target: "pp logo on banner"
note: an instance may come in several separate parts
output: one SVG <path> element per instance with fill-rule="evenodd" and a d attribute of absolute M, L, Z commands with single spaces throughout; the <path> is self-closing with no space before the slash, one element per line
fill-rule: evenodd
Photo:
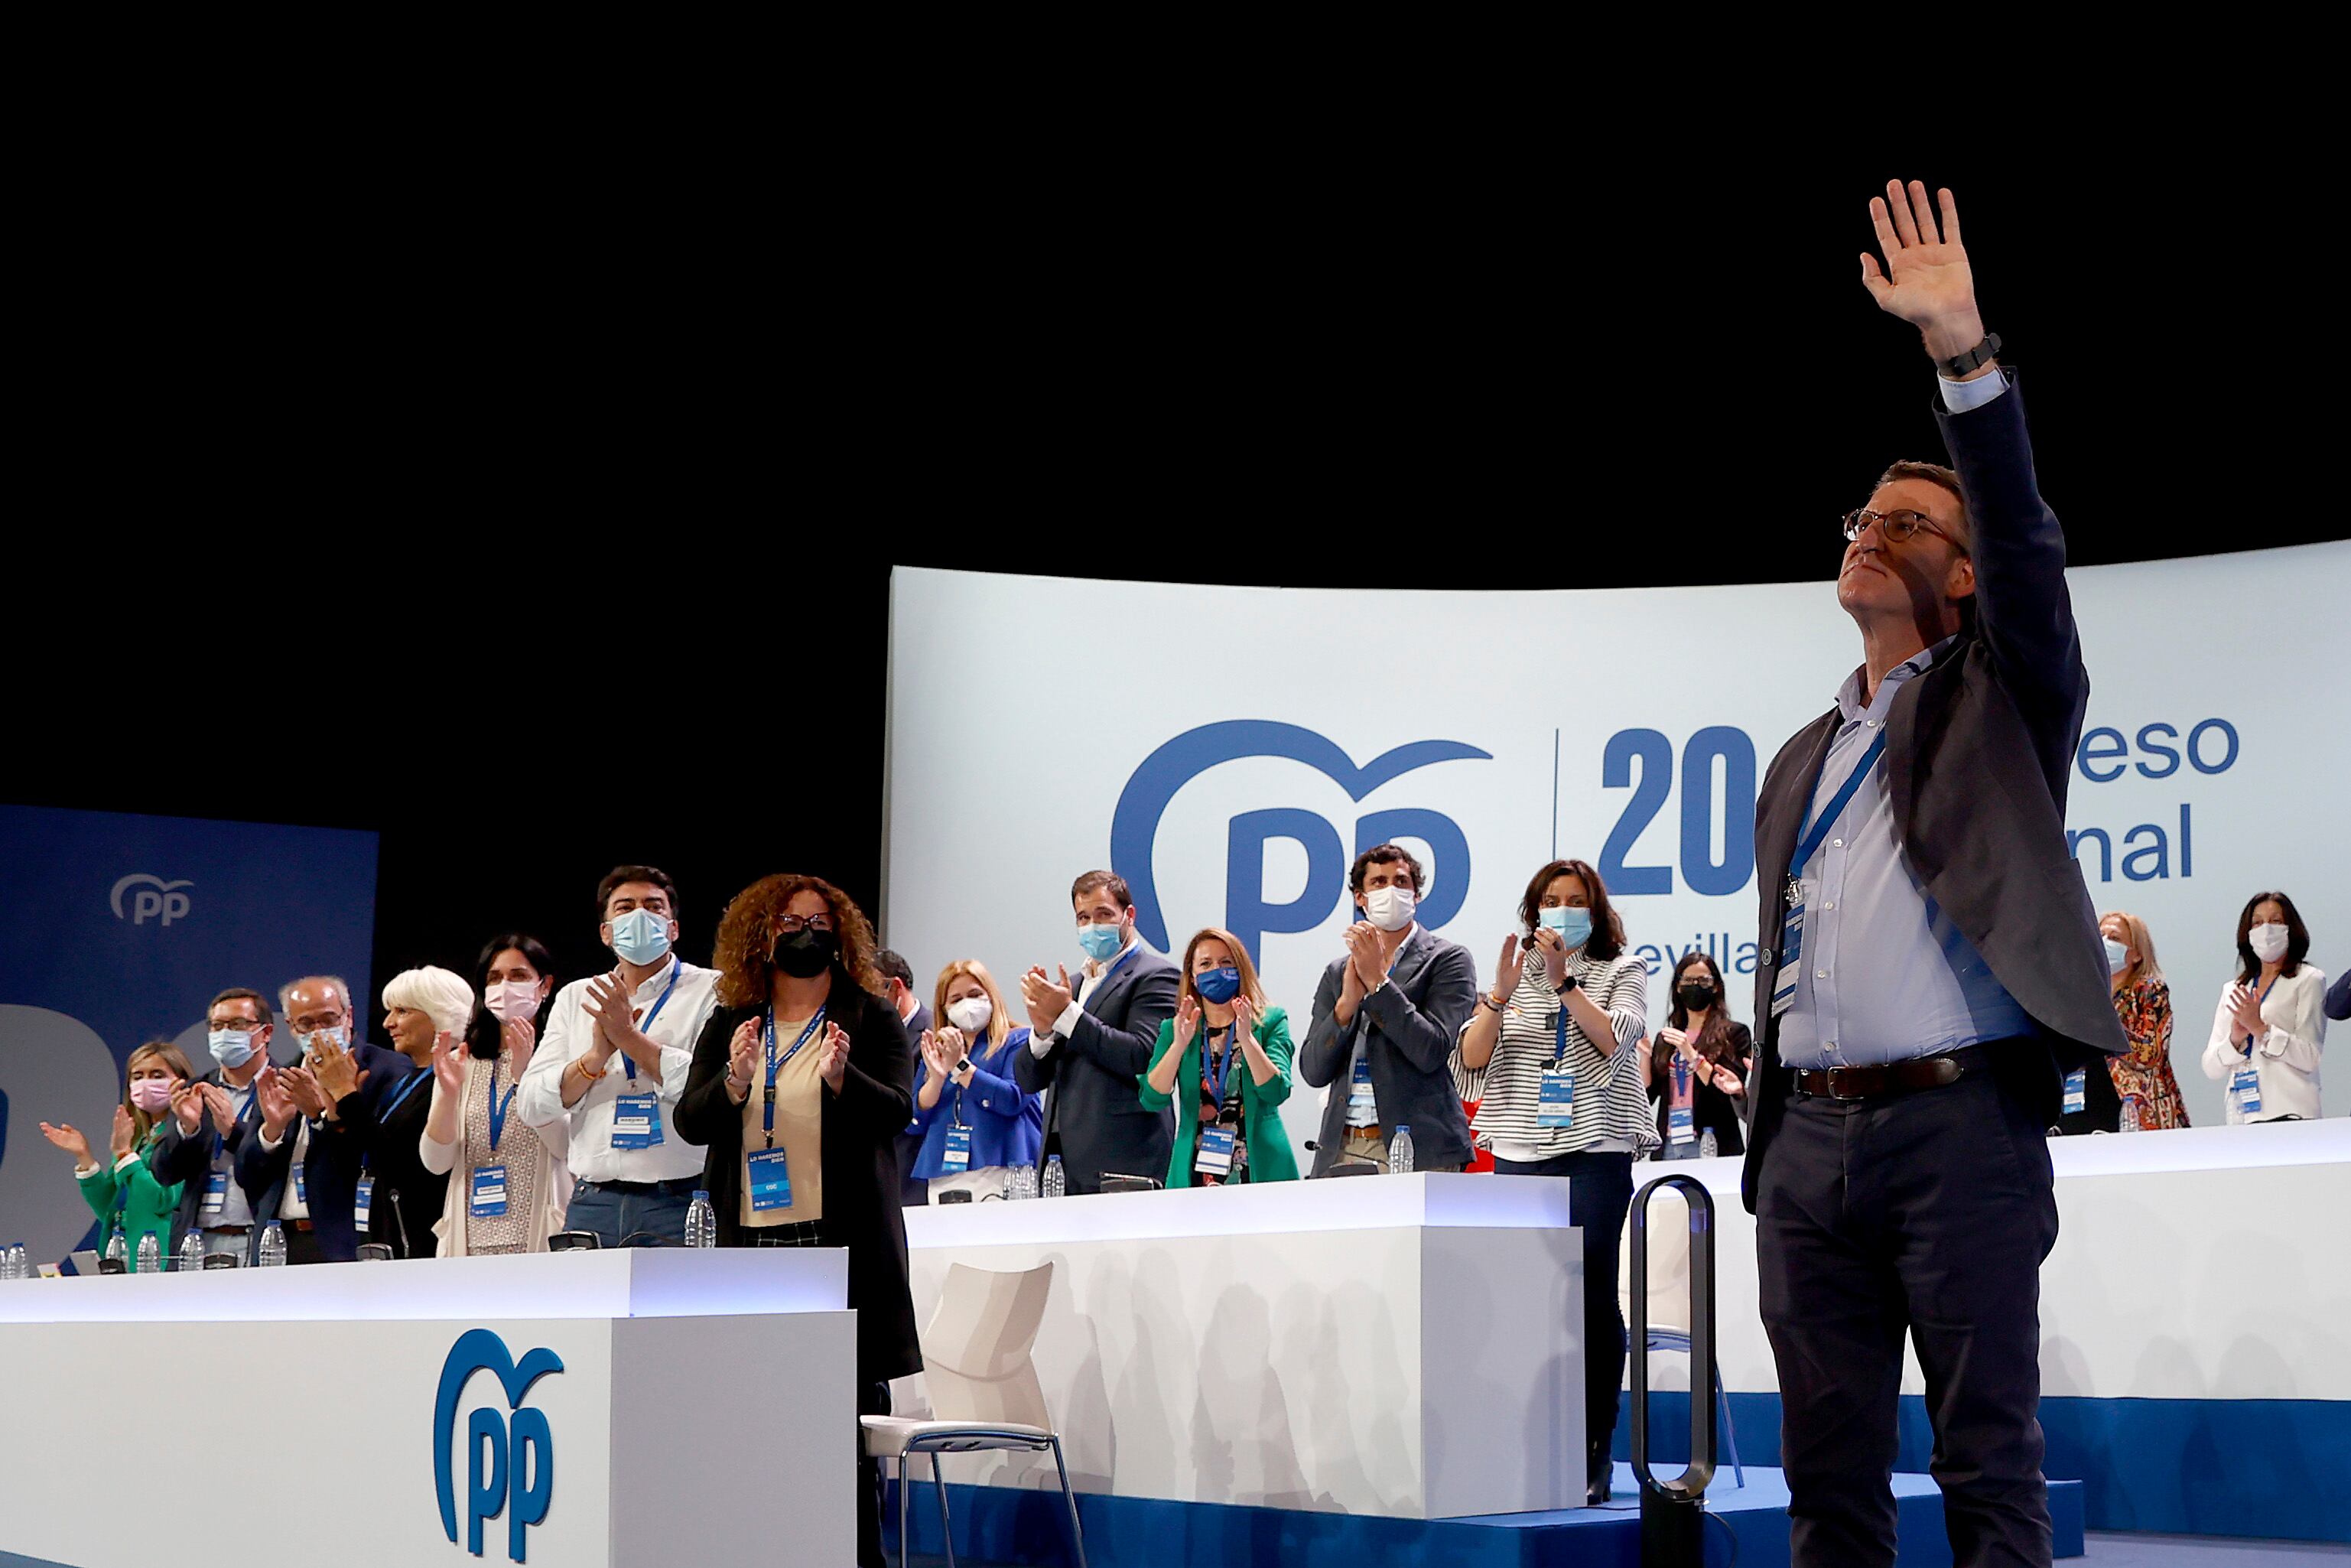
<path fill-rule="evenodd" d="M 1142 939 L 1164 952 L 1171 947 L 1154 882 L 1154 849 L 1160 821 L 1171 800 L 1187 782 L 1219 764 L 1253 757 L 1288 758 L 1322 771 L 1359 801 L 1377 788 L 1408 772 L 1443 761 L 1491 758 L 1488 752 L 1458 741 L 1431 739 L 1398 747 L 1359 767 L 1335 742 L 1302 727 L 1266 720 L 1231 720 L 1202 726 L 1172 738 L 1145 758 L 1123 788 L 1113 812 L 1110 843 L 1112 868 L 1129 883 Z M 1349 859 L 1339 829 L 1316 813 L 1292 808 L 1276 808 L 1237 814 L 1228 824 L 1226 925 L 1255 955 L 1263 934 L 1308 932 L 1321 925 L 1344 894 Z M 1452 819 L 1434 810 L 1406 808 L 1367 813 L 1353 823 L 1354 853 L 1386 841 L 1415 837 L 1428 844 L 1436 862 L 1429 897 L 1416 916 L 1425 927 L 1438 928 L 1459 912 L 1471 875 L 1467 835 Z M 1292 840 L 1305 850 L 1309 869 L 1303 892 L 1286 904 L 1268 904 L 1264 898 L 1264 845 L 1276 839 Z"/>
<path fill-rule="evenodd" d="M 160 924 L 166 926 L 190 913 L 190 895 L 179 890 L 193 885 L 191 880 L 167 881 L 152 873 L 134 873 L 120 878 L 112 886 L 110 896 L 110 908 L 118 919 L 128 918 L 135 926 L 160 916 Z M 126 915 L 123 894 L 133 889 L 131 911 Z"/>
<path fill-rule="evenodd" d="M 475 1408 L 469 1419 L 466 1436 L 467 1521 L 466 1550 L 477 1557 L 484 1553 L 484 1521 L 507 1511 L 509 1558 L 517 1564 L 526 1561 L 526 1530 L 546 1519 L 551 1494 L 552 1463 L 550 1433 L 544 1411 L 521 1405 L 531 1385 L 542 1375 L 564 1371 L 560 1359 L 549 1348 L 531 1349 L 517 1365 L 501 1338 L 486 1329 L 474 1329 L 460 1336 L 448 1354 L 439 1380 L 433 1429 L 436 1496 L 444 1533 L 453 1544 L 459 1539 L 451 1450 L 455 1412 L 465 1384 L 475 1371 L 494 1371 L 506 1392 L 512 1420 L 490 1407 Z"/>

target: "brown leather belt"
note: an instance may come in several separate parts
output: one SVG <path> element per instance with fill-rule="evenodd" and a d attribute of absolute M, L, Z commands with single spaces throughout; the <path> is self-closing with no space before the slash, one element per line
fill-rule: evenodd
<path fill-rule="evenodd" d="M 1902 1094 L 1957 1083 L 1967 1072 L 1980 1070 L 1989 1062 L 1987 1048 L 1973 1046 L 1941 1055 L 1874 1066 L 1842 1066 L 1813 1070 L 1792 1070 L 1794 1092 L 1800 1095 L 1845 1101 L 1860 1101 Z"/>

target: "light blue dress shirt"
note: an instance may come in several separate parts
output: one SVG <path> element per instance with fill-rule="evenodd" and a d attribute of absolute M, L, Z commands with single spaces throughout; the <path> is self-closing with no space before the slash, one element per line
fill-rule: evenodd
<path fill-rule="evenodd" d="M 2031 1032 L 2031 1019 L 1932 898 L 1910 866 L 1900 841 L 1886 783 L 1887 763 L 1880 758 L 1806 865 L 1796 870 L 1805 894 L 1804 930 L 1793 998 L 1780 1023 L 1777 1049 L 1782 1064 L 1793 1068 L 1879 1064 L 1945 1052 L 1977 1043 Z M 1839 789 L 1879 735 L 1899 689 L 1957 647 L 1951 637 L 1889 671 L 1865 707 L 1859 702 L 1862 671 L 1850 674 L 1836 696 L 1842 720 L 1812 794 L 1808 822 Z"/>

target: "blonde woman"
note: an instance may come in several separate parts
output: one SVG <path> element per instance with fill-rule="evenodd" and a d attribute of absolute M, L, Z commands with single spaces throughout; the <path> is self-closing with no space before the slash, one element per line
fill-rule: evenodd
<path fill-rule="evenodd" d="M 567 1166 L 569 1123 L 563 1117 L 534 1129 L 513 1113 L 517 1086 L 538 1042 L 538 1023 L 553 988 L 552 959 L 544 946 L 527 934 L 514 933 L 494 938 L 476 957 L 475 993 L 480 998 L 462 1041 L 445 1036 L 436 1040 L 432 1061 L 435 1082 L 419 1152 L 424 1168 L 449 1177 L 441 1217 L 434 1225 L 439 1257 L 544 1252 L 550 1235 L 562 1228 L 571 1186 Z"/>
<path fill-rule="evenodd" d="M 122 1236 L 127 1264 L 135 1269 L 140 1240 L 150 1234 L 157 1238 L 161 1266 L 170 1268 L 175 1239 L 172 1233 L 183 1184 L 160 1182 L 145 1158 L 160 1140 L 172 1092 L 193 1078 L 186 1057 L 170 1041 L 154 1040 L 141 1046 L 128 1059 L 124 1098 L 113 1113 L 108 1161 L 99 1161 L 84 1134 L 72 1125 L 40 1123 L 40 1131 L 52 1145 L 77 1156 L 76 1176 L 83 1197 L 100 1222 L 103 1248 L 113 1235 Z"/>
<path fill-rule="evenodd" d="M 968 958 L 949 963 L 937 977 L 932 1010 L 937 1024 L 917 1040 L 921 1065 L 912 1126 L 922 1140 L 911 1174 L 927 1183 L 928 1200 L 935 1205 L 946 1191 L 969 1190 L 974 1201 L 1005 1197 L 1013 1169 L 1035 1165 L 1041 1147 L 1043 1121 L 1041 1095 L 1023 1092 L 1013 1079 L 1017 1052 L 1029 1044 L 1031 1030 L 1013 1022 L 1000 992 L 984 964 Z"/>
<path fill-rule="evenodd" d="M 1230 931 L 1210 926 L 1195 934 L 1184 952 L 1176 1014 L 1160 1027 L 1150 1068 L 1139 1082 L 1140 1103 L 1155 1113 L 1175 1103 L 1177 1125 L 1165 1180 L 1169 1187 L 1298 1180 L 1299 1172 L 1280 1110 L 1291 1091 L 1293 1046 L 1284 1009 L 1268 1004 L 1246 946 Z"/>
<path fill-rule="evenodd" d="M 2130 1101 L 2137 1100 L 2139 1130 L 2188 1127 L 2190 1124 L 2170 1061 L 2173 1013 L 2168 985 L 2145 923 L 2133 914 L 2116 911 L 2103 915 L 2099 923 L 2109 964 L 2115 1006 L 2131 1047 L 2127 1055 L 2108 1059 L 2108 1071 L 2127 1116 Z"/>

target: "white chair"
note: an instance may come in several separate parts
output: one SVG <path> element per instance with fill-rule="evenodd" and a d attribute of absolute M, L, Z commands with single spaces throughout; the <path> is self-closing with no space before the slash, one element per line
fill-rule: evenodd
<path fill-rule="evenodd" d="M 1650 1212 L 1659 1222 L 1649 1226 L 1646 1335 L 1644 1354 L 1668 1353 L 1694 1354 L 1689 1327 L 1689 1237 L 1687 1204 L 1670 1189 L 1653 1198 Z M 1719 1365 L 1715 1369 L 1718 1414 L 1738 1488 L 1744 1490 L 1744 1472 Z M 1629 1331 L 1635 1318 L 1632 1306 L 1631 1227 L 1627 1223 L 1619 1238 L 1618 1295 Z"/>
<path fill-rule="evenodd" d="M 978 1451 L 1050 1452 L 1057 1465 L 1078 1567 L 1086 1568 L 1081 1531 L 1058 1433 L 1054 1430 L 1030 1354 L 1050 1294 L 1053 1266 L 1050 1261 L 1023 1272 L 999 1272 L 951 1263 L 936 1307 L 920 1337 L 933 1417 L 862 1416 L 865 1453 L 897 1463 L 902 1568 L 909 1560 L 909 1456 L 928 1454 L 950 1568 L 955 1564 L 948 1503 L 939 1461 L 940 1454 Z"/>

